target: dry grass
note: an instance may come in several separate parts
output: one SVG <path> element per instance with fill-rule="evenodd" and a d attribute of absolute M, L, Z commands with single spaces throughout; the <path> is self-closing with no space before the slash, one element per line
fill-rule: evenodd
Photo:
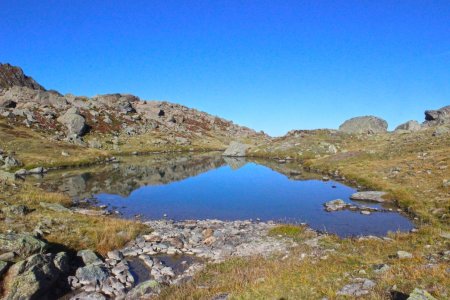
<path fill-rule="evenodd" d="M 42 208 L 39 204 L 41 202 L 58 203 L 69 208 L 72 200 L 66 195 L 58 193 L 49 193 L 27 184 L 22 184 L 18 190 L 11 191 L 5 186 L 1 186 L 5 195 L 12 195 L 4 199 L 11 204 L 21 204 L 26 206 L 33 211 L 24 216 L 13 216 L 13 222 L 7 222 L 2 221 L 0 224 L 0 231 L 13 230 L 19 232 L 32 232 L 35 228 L 39 228 L 45 233 L 44 238 L 50 242 L 64 246 L 74 250 L 84 249 L 88 248 L 93 249 L 103 254 L 110 250 L 119 248 L 123 246 L 129 241 L 133 239 L 140 233 L 148 231 L 148 227 L 140 223 L 106 216 L 88 216 L 79 214 L 64 212 L 57 212 Z"/>

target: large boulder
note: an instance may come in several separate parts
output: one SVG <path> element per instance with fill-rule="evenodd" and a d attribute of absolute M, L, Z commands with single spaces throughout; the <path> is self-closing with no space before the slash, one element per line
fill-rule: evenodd
<path fill-rule="evenodd" d="M 62 274 L 61 270 L 56 267 L 53 258 L 52 254 L 37 254 L 17 263 L 10 268 L 7 274 L 9 279 L 8 282 L 6 295 L 4 299 L 8 300 L 25 299 L 38 299 L 46 294 L 54 285 Z"/>
<path fill-rule="evenodd" d="M 88 128 L 86 124 L 85 118 L 79 114 L 79 111 L 75 108 L 71 108 L 64 114 L 56 120 L 65 126 L 66 126 L 67 130 L 68 130 L 67 134 L 70 135 L 74 135 L 81 136 L 86 132 Z"/>
<path fill-rule="evenodd" d="M 346 133 L 357 134 L 370 134 L 383 133 L 387 132 L 388 124 L 385 120 L 374 116 L 360 116 L 362 117 L 357 117 L 350 119 L 346 121 L 341 125 L 340 124 L 339 130 Z"/>
<path fill-rule="evenodd" d="M 422 127 L 421 126 L 418 122 L 414 120 L 410 120 L 396 127 L 395 132 L 399 132 L 403 131 L 414 132 L 421 130 Z"/>
<path fill-rule="evenodd" d="M 246 151 L 249 147 L 250 146 L 237 142 L 233 142 L 235 141 L 231 142 L 227 149 L 226 149 L 222 155 L 224 156 L 235 157 L 242 157 L 246 156 Z"/>
<path fill-rule="evenodd" d="M 425 120 L 426 118 L 425 124 L 431 126 L 439 125 L 444 124 L 449 124 L 450 122 L 450 105 L 441 108 L 437 110 L 429 110 L 425 111 Z"/>
<path fill-rule="evenodd" d="M 14 253 L 23 258 L 37 253 L 43 253 L 47 249 L 48 245 L 43 241 L 39 239 L 28 234 L 15 234 L 12 233 L 8 234 L 0 234 L 0 253 L 14 252 Z"/>

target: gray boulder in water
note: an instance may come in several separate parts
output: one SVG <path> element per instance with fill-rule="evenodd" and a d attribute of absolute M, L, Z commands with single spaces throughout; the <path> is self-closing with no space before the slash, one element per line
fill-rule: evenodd
<path fill-rule="evenodd" d="M 346 121 L 341 125 L 340 124 L 339 130 L 346 133 L 361 134 L 370 134 L 383 133 L 387 132 L 388 124 L 385 120 L 374 116 L 360 116 L 362 117 L 357 117 L 350 119 Z"/>
<path fill-rule="evenodd" d="M 223 156 L 236 157 L 242 157 L 246 156 L 246 151 L 249 147 L 250 146 L 237 142 L 233 142 L 235 141 L 231 142 L 227 149 L 224 151 Z"/>

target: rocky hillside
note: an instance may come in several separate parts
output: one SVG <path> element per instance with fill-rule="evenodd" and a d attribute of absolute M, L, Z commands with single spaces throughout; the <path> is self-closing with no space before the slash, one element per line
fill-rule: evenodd
<path fill-rule="evenodd" d="M 22 125 L 49 135 L 55 140 L 61 140 L 83 146 L 88 145 L 95 148 L 105 148 L 112 147 L 119 151 L 119 137 L 142 136 L 146 134 L 155 135 L 165 138 L 162 144 L 168 143 L 183 146 L 190 145 L 193 140 L 214 140 L 216 146 L 225 146 L 232 140 L 242 140 L 268 137 L 263 133 L 258 133 L 251 129 L 237 125 L 228 120 L 177 104 L 160 101 L 145 101 L 133 95 L 125 94 L 116 94 L 98 95 L 93 97 L 77 96 L 69 94 L 63 95 L 55 91 L 47 91 L 30 77 L 26 76 L 20 68 L 3 63 L 0 67 L 0 116 L 6 119 L 9 125 Z"/>

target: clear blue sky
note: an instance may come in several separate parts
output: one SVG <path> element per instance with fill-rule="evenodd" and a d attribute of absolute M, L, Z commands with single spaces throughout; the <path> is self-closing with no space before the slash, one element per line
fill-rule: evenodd
<path fill-rule="evenodd" d="M 0 61 L 20 66 L 44 86 L 61 92 L 92 96 L 96 94 L 117 92 L 132 93 L 148 100 L 158 99 L 176 102 L 208 112 L 273 135 L 280 135 L 291 129 L 336 128 L 344 120 L 357 115 L 373 114 L 386 118 L 391 128 L 408 119 L 423 120 L 423 110 L 450 105 L 450 1 L 360 1 L 298 1 L 230 1 L 169 1 L 74 1 L 65 0 L 45 1 L 0 0 Z"/>

